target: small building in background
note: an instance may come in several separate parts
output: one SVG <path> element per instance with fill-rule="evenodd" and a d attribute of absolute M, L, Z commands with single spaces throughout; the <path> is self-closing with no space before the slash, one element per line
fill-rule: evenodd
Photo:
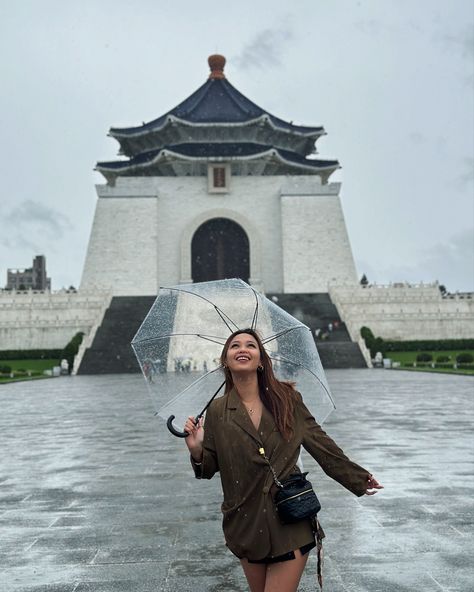
<path fill-rule="evenodd" d="M 9 268 L 7 271 L 7 281 L 6 290 L 26 290 L 51 291 L 51 279 L 47 277 L 46 266 L 46 257 L 43 255 L 38 255 L 34 258 L 32 268 L 18 269 Z"/>

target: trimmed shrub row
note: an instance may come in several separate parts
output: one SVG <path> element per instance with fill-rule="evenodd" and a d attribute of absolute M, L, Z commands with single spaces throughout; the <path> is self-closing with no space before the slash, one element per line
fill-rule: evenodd
<path fill-rule="evenodd" d="M 459 353 L 455 358 L 455 362 L 459 364 L 465 363 L 466 364 L 471 364 L 474 362 L 474 358 L 472 354 L 467 352 L 465 353 Z M 416 359 L 417 362 L 433 362 L 433 355 L 429 353 L 424 353 L 417 354 Z M 437 356 L 436 361 L 437 364 L 444 363 L 452 363 L 450 356 L 442 355 L 441 356 Z"/>
<path fill-rule="evenodd" d="M 433 360 L 433 356 L 431 354 L 427 353 L 421 353 L 416 356 L 416 361 L 419 362 L 430 362 Z"/>
<path fill-rule="evenodd" d="M 440 363 L 418 362 L 414 363 L 410 362 L 404 362 L 401 367 L 411 367 L 409 368 L 415 367 L 415 364 L 417 368 L 430 368 L 435 367 L 433 368 L 453 369 L 455 365 L 459 369 L 469 369 L 474 370 L 474 364 L 470 363 Z"/>
<path fill-rule="evenodd" d="M 385 358 L 388 352 L 407 351 L 421 351 L 426 350 L 437 351 L 470 349 L 474 349 L 474 339 L 457 339 L 435 340 L 390 341 L 386 341 L 380 337 L 375 337 L 370 328 L 364 326 L 360 329 L 361 336 L 364 340 L 367 347 L 370 351 L 372 357 L 375 357 L 376 353 L 381 352 Z M 473 360 L 459 359 L 458 362 L 463 363 L 469 363 Z M 471 354 L 466 353 L 456 356 L 471 356 Z M 428 359 L 424 361 L 432 361 L 432 356 Z M 421 355 L 430 356 L 430 354 L 418 354 Z"/>
<path fill-rule="evenodd" d="M 461 353 L 456 356 L 456 361 L 459 365 L 459 363 L 464 364 L 469 364 L 473 363 L 474 359 L 473 355 L 469 353 Z"/>
<path fill-rule="evenodd" d="M 425 350 L 438 351 L 455 350 L 470 349 L 474 349 L 474 339 L 452 339 L 450 340 L 430 340 L 408 341 L 383 341 L 386 346 L 386 351 L 421 351 Z"/>
<path fill-rule="evenodd" d="M 0 360 L 9 360 L 32 359 L 60 359 L 62 349 L 35 349 L 33 350 L 6 350 L 0 351 Z"/>

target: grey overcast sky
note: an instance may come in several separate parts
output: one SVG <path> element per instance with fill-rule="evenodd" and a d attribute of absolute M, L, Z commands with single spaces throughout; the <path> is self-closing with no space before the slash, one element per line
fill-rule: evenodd
<path fill-rule="evenodd" d="M 226 76 L 241 92 L 274 115 L 306 125 L 324 125 L 328 135 L 318 142 L 320 157 L 338 157 L 343 168 L 330 179 L 342 182 L 342 202 L 358 272 L 378 283 L 438 280 L 450 290 L 474 290 L 474 3 L 470 0 L 299 0 L 241 0 L 237 2 L 140 0 L 83 0 L 69 3 L 62 0 L 0 0 L 1 161 L 0 285 L 5 285 L 7 267 L 29 267 L 35 254 L 45 254 L 54 289 L 79 284 L 96 202 L 94 184 L 106 182 L 93 168 L 97 160 L 115 159 L 119 145 L 106 135 L 110 126 L 134 126 L 158 117 L 191 94 L 208 76 L 207 55 L 218 52 L 227 56 Z"/>

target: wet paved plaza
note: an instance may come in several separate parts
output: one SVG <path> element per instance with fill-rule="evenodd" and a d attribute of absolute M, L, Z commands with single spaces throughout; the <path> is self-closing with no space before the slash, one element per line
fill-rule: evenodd
<path fill-rule="evenodd" d="M 220 485 L 218 479 L 203 483 L 193 478 L 183 441 L 171 436 L 153 412 L 145 384 L 140 376 L 115 376 L 62 378 L 0 386 L 0 591 L 5 592 L 238 592 L 248 590 L 237 559 L 225 548 L 220 525 Z M 473 418 L 474 380 L 468 377 L 376 370 L 333 371 L 327 374 L 338 407 L 324 427 L 352 459 L 371 470 L 386 488 L 374 497 L 357 498 L 327 478 L 307 454 L 303 459 L 323 506 L 320 517 L 327 536 L 325 543 L 325 592 L 465 592 L 474 590 L 473 545 Z M 299 588 L 300 592 L 315 591 L 315 558 L 312 554 Z"/>

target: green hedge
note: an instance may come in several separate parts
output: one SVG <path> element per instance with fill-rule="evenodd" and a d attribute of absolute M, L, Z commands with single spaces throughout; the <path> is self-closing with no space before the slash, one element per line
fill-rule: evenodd
<path fill-rule="evenodd" d="M 433 356 L 431 354 L 422 352 L 424 353 L 421 353 L 417 354 L 416 359 L 417 362 L 430 362 L 433 360 Z"/>
<path fill-rule="evenodd" d="M 413 368 L 413 367 L 420 368 L 432 368 L 434 364 L 426 362 L 418 362 L 414 363 L 410 362 L 405 362 L 401 364 L 402 367 Z M 450 363 L 435 363 L 433 368 L 446 369 L 455 369 L 455 363 Z M 474 363 L 458 363 L 456 366 L 457 369 L 467 369 L 474 370 Z"/>
<path fill-rule="evenodd" d="M 363 326 L 360 331 L 361 336 L 364 340 L 367 347 L 370 351 L 373 358 L 379 350 L 386 358 L 387 352 L 426 351 L 442 351 L 451 350 L 474 349 L 474 339 L 456 339 L 434 340 L 421 340 L 401 341 L 385 340 L 380 337 L 375 337 L 370 328 Z"/>
<path fill-rule="evenodd" d="M 6 350 L 0 351 L 0 360 L 10 360 L 33 359 L 60 359 L 61 354 L 63 350 L 59 349 L 37 349 L 33 350 Z"/>
<path fill-rule="evenodd" d="M 472 354 L 465 352 L 467 353 L 460 353 L 456 356 L 456 360 L 458 363 L 471 364 L 474 362 L 474 358 Z"/>
<path fill-rule="evenodd" d="M 407 341 L 384 341 L 387 351 L 442 351 L 451 350 L 474 349 L 474 339 L 451 339 L 449 340 L 429 340 Z"/>

